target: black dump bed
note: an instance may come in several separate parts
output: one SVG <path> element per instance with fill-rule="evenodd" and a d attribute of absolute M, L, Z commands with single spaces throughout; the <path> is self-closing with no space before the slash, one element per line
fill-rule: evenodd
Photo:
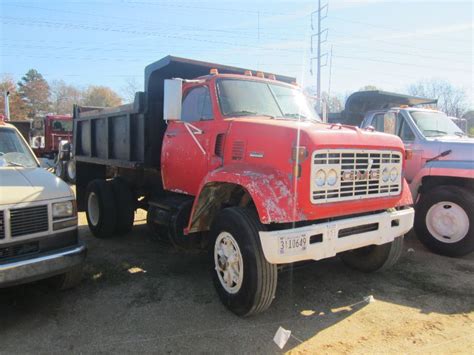
<path fill-rule="evenodd" d="M 234 74 L 243 74 L 247 69 L 193 60 L 171 56 L 167 56 L 145 68 L 145 92 L 138 92 L 135 97 L 134 103 L 112 108 L 100 108 L 76 106 L 74 110 L 74 148 L 77 161 L 113 166 L 133 168 L 144 167 L 159 168 L 162 138 L 167 125 L 163 120 L 163 101 L 164 79 L 176 78 L 190 79 L 209 74 L 210 68 L 217 68 L 219 73 Z M 295 81 L 295 78 L 280 75 L 276 75 L 276 79 L 288 83 Z"/>
<path fill-rule="evenodd" d="M 415 106 L 419 105 L 434 104 L 438 103 L 436 99 L 430 99 L 377 90 L 371 91 L 361 91 L 351 94 L 346 101 L 344 110 L 339 113 L 331 113 L 327 116 L 330 123 L 342 123 L 359 126 L 367 112 L 375 110 L 388 109 L 402 105 Z"/>

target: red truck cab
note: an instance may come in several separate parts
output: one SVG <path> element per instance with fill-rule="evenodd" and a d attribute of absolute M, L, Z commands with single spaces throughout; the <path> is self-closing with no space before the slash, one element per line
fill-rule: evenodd
<path fill-rule="evenodd" d="M 32 123 L 30 143 L 37 157 L 42 158 L 54 159 L 59 150 L 60 141 L 72 141 L 72 115 L 46 115 L 45 117 L 35 118 Z"/>
<path fill-rule="evenodd" d="M 291 78 L 173 57 L 167 57 L 146 68 L 146 100 L 136 97 L 135 104 L 101 111 L 79 108 L 75 112 L 75 153 L 77 164 L 78 207 L 87 212 L 89 226 L 96 236 L 105 237 L 131 229 L 134 208 L 141 207 L 148 210 L 148 223 L 162 233 L 167 231 L 173 243 L 180 246 L 195 238 L 208 247 L 214 283 L 222 302 L 236 314 L 246 316 L 268 309 L 274 297 L 277 284 L 277 266 L 304 260 L 318 260 L 339 255 L 348 266 L 364 271 L 383 270 L 394 264 L 401 255 L 403 235 L 412 228 L 414 215 L 410 191 L 403 177 L 404 147 L 398 137 L 350 126 L 326 124 L 320 120 L 309 100 Z"/>

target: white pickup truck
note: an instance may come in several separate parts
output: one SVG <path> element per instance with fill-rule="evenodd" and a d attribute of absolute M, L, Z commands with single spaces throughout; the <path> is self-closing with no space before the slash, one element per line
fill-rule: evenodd
<path fill-rule="evenodd" d="M 50 278 L 59 289 L 71 288 L 81 281 L 82 268 L 86 253 L 86 247 L 78 238 L 76 202 L 73 192 L 66 183 L 40 167 L 38 162 L 31 149 L 15 127 L 6 123 L 0 117 L 0 288 L 21 284 L 42 279 Z"/>

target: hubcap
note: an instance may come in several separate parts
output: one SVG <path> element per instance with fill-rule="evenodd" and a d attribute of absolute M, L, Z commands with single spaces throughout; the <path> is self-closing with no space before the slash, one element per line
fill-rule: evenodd
<path fill-rule="evenodd" d="M 88 213 L 89 219 L 92 225 L 97 226 L 97 225 L 99 221 L 100 210 L 99 205 L 99 199 L 95 192 L 91 192 L 89 195 L 88 200 Z"/>
<path fill-rule="evenodd" d="M 75 179 L 76 171 L 75 166 L 75 162 L 73 161 L 69 161 L 67 167 L 68 176 L 71 180 Z"/>
<path fill-rule="evenodd" d="M 426 223 L 428 230 L 433 237 L 444 243 L 455 243 L 460 241 L 467 235 L 469 228 L 469 218 L 466 212 L 462 207 L 455 203 L 450 201 L 443 201 L 435 204 L 429 209 L 426 218 Z"/>
<path fill-rule="evenodd" d="M 220 282 L 222 286 L 228 293 L 233 294 L 237 293 L 241 289 L 243 278 L 243 258 L 239 247 L 233 236 L 227 232 L 221 232 L 217 237 L 214 248 L 214 254 L 215 268 Z"/>
<path fill-rule="evenodd" d="M 55 174 L 57 177 L 61 177 L 62 173 L 62 164 L 60 161 L 56 166 L 55 170 Z"/>

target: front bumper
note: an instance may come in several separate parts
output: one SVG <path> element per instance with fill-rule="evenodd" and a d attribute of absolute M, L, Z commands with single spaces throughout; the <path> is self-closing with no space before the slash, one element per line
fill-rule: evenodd
<path fill-rule="evenodd" d="M 259 233 L 261 244 L 266 260 L 273 264 L 283 264 L 306 260 L 319 260 L 332 257 L 338 253 L 371 245 L 379 245 L 392 242 L 397 237 L 404 235 L 412 228 L 414 220 L 414 208 L 410 208 L 389 212 L 384 212 L 365 216 L 348 218 L 326 223 L 315 224 L 298 228 L 274 231 L 263 231 Z M 285 240 L 305 238 L 306 242 L 303 247 L 297 247 L 289 250 L 281 248 Z"/>
<path fill-rule="evenodd" d="M 23 260 L 0 264 L 0 288 L 21 284 L 47 278 L 64 273 L 77 266 L 83 265 L 86 255 L 86 247 L 82 242 L 77 245 L 54 251 Z"/>

